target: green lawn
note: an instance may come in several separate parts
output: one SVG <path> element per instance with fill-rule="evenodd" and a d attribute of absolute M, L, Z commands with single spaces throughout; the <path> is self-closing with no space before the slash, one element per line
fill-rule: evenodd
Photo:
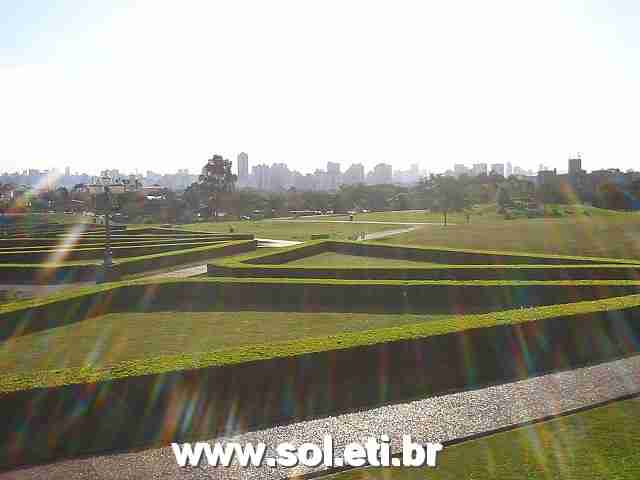
<path fill-rule="evenodd" d="M 179 355 L 185 353 L 209 352 L 240 346 L 284 341 L 411 324 L 449 317 L 444 315 L 407 315 L 320 313 L 246 312 L 170 312 L 110 314 L 76 323 L 14 338 L 0 344 L 0 375 L 35 371 L 88 366 L 103 368 L 122 362 L 166 355 Z"/>
<path fill-rule="evenodd" d="M 397 244 L 435 246 L 453 248 L 520 252 L 631 259 L 640 258 L 640 213 L 613 213 L 603 210 L 599 214 L 583 215 L 578 214 L 556 218 L 509 220 L 498 219 L 477 221 L 475 216 L 469 224 L 462 223 L 439 228 L 426 226 L 409 233 L 397 235 L 379 241 Z"/>
<path fill-rule="evenodd" d="M 435 264 L 421 261 L 399 260 L 386 258 L 341 254 L 333 252 L 326 252 L 319 254 L 286 263 L 285 265 L 316 267 L 405 267 L 410 266 L 415 267 L 429 265 L 437 265 Z"/>
<path fill-rule="evenodd" d="M 206 222 L 182 225 L 176 227 L 195 231 L 229 233 L 229 228 L 233 226 L 235 233 L 252 233 L 258 238 L 264 238 L 301 241 L 310 240 L 312 234 L 329 234 L 330 238 L 344 240 L 362 232 L 370 233 L 401 228 L 403 226 L 393 225 L 360 224 L 307 222 L 264 220 L 260 221 L 217 222 Z"/>
<path fill-rule="evenodd" d="M 575 314 L 636 307 L 640 304 L 640 294 L 599 300 L 469 315 L 398 315 L 291 313 L 212 312 L 195 314 L 182 312 L 107 315 L 13 338 L 0 343 L 0 392 L 5 392 L 80 383 L 85 383 L 189 369 L 226 365 L 273 358 L 427 337 L 477 328 L 516 324 Z M 81 298 L 89 292 L 113 292 L 115 283 L 55 294 L 46 299 L 36 299 L 0 305 L 0 312 L 22 311 L 24 306 L 50 304 L 54 298 Z M 251 279 L 252 284 L 271 280 Z"/>
<path fill-rule="evenodd" d="M 559 418 L 550 421 L 497 434 L 484 438 L 444 448 L 437 456 L 437 468 L 396 468 L 358 469 L 322 478 L 334 480 L 412 480 L 433 479 L 446 480 L 521 479 L 599 479 L 634 480 L 640 477 L 640 400 L 632 399 L 611 404 L 588 411 Z"/>
<path fill-rule="evenodd" d="M 408 211 L 378 212 L 360 213 L 354 215 L 354 221 L 372 221 L 420 223 L 427 222 L 443 223 L 443 213 L 420 210 L 410 210 Z M 586 217 L 587 218 L 629 218 L 637 214 L 621 212 L 580 205 L 545 205 L 545 213 L 546 217 L 573 219 Z M 498 213 L 495 204 L 474 205 L 470 210 L 470 223 L 504 222 L 504 216 Z M 299 217 L 297 221 L 344 220 L 350 220 L 350 215 L 329 215 L 325 216 Z M 448 223 L 463 224 L 467 223 L 466 213 L 460 212 L 449 212 L 448 217 Z"/>

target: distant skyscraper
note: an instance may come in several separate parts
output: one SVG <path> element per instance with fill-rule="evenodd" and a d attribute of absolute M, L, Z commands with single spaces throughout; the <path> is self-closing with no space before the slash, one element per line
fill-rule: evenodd
<path fill-rule="evenodd" d="M 454 173 L 456 177 L 458 177 L 464 174 L 468 174 L 469 173 L 469 169 L 463 164 L 455 164 L 454 167 Z"/>
<path fill-rule="evenodd" d="M 388 164 L 381 163 L 376 165 L 372 171 L 368 174 L 367 178 L 367 182 L 372 185 L 383 184 L 391 184 L 393 180 L 393 173 L 392 166 Z"/>
<path fill-rule="evenodd" d="M 327 173 L 332 174 L 340 174 L 340 171 L 341 167 L 340 163 L 334 162 L 327 162 Z"/>
<path fill-rule="evenodd" d="M 578 174 L 582 172 L 581 159 L 579 156 L 574 158 L 570 158 L 568 161 L 568 171 L 569 175 L 574 175 Z"/>
<path fill-rule="evenodd" d="M 504 164 L 501 163 L 491 164 L 491 173 L 495 175 L 505 176 L 505 169 Z"/>
<path fill-rule="evenodd" d="M 486 175 L 488 173 L 487 170 L 487 164 L 485 163 L 478 163 L 473 165 L 472 171 L 473 175 L 477 176 L 482 174 Z"/>
<path fill-rule="evenodd" d="M 365 170 L 363 164 L 357 163 L 359 164 L 352 164 L 345 172 L 343 176 L 343 183 L 348 184 L 353 184 L 364 183 L 365 179 Z"/>
<path fill-rule="evenodd" d="M 248 153 L 243 152 L 237 155 L 237 165 L 238 179 L 239 183 L 244 184 L 248 181 L 249 173 Z"/>
<path fill-rule="evenodd" d="M 512 162 L 507 162 L 506 167 L 505 175 L 507 178 L 511 176 L 513 173 L 513 167 L 511 163 Z"/>
<path fill-rule="evenodd" d="M 71 175 L 70 168 L 68 165 L 65 169 L 65 176 L 67 176 L 67 177 Z"/>

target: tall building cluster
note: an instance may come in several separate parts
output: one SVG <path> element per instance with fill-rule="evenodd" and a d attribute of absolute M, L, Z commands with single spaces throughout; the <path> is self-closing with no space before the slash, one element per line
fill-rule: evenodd
<path fill-rule="evenodd" d="M 290 170 L 285 163 L 275 163 L 270 166 L 266 164 L 259 164 L 249 167 L 248 155 L 242 151 L 236 159 L 238 182 L 239 187 L 249 187 L 269 191 L 280 191 L 292 188 L 299 190 L 329 191 L 336 190 L 342 185 L 351 185 L 360 183 L 373 185 L 380 184 L 416 184 L 426 173 L 421 172 L 417 164 L 413 164 L 408 171 L 394 171 L 390 164 L 382 163 L 378 164 L 370 171 L 366 173 L 364 165 L 357 163 L 351 164 L 344 172 L 340 163 L 331 161 L 327 162 L 325 170 L 317 169 L 312 173 L 303 174 L 295 170 Z"/>
<path fill-rule="evenodd" d="M 536 173 L 531 170 L 526 170 L 518 166 L 513 166 L 511 162 L 505 163 L 493 163 L 489 165 L 486 163 L 476 163 L 469 167 L 464 164 L 455 164 L 452 170 L 447 170 L 444 175 L 459 177 L 462 175 L 474 176 L 485 175 L 498 175 L 507 178 L 513 175 L 524 177 L 534 177 Z"/>

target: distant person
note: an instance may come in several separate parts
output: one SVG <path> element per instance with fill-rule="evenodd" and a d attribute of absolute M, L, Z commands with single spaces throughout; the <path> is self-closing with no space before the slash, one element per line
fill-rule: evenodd
<path fill-rule="evenodd" d="M 466 212 L 466 219 L 467 223 L 470 223 L 470 213 L 468 212 Z"/>
<path fill-rule="evenodd" d="M 354 216 L 352 213 L 350 216 L 350 221 L 353 221 L 354 220 Z"/>

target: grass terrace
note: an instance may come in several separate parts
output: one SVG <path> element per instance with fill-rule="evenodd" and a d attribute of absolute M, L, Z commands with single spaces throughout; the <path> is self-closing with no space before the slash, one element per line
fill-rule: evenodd
<path fill-rule="evenodd" d="M 104 227 L 91 225 L 42 224 L 26 226 L 22 225 L 14 233 L 0 237 L 0 273 L 12 283 L 63 283 L 93 281 L 101 275 L 101 267 L 105 245 Z M 161 228 L 126 229 L 122 227 L 112 231 L 111 244 L 115 265 L 110 278 L 115 278 L 204 261 L 223 255 L 235 254 L 255 249 L 256 243 L 249 234 L 214 234 L 207 232 L 188 232 L 180 230 Z"/>
<path fill-rule="evenodd" d="M 261 252 L 216 261 L 209 264 L 208 273 L 212 276 L 246 277 L 301 278 L 378 279 L 435 280 L 567 280 L 640 279 L 640 262 L 628 259 L 597 258 L 526 254 L 522 253 L 400 246 L 370 242 L 316 241 L 266 254 Z"/>

